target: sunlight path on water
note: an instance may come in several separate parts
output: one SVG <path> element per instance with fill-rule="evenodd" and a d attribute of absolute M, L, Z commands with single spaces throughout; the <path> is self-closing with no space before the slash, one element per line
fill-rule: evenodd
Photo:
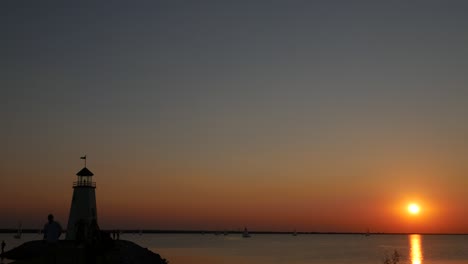
<path fill-rule="evenodd" d="M 410 245 L 410 250 L 411 264 L 422 264 L 423 257 L 421 243 L 421 236 L 417 234 L 411 234 L 413 235 L 409 235 Z"/>

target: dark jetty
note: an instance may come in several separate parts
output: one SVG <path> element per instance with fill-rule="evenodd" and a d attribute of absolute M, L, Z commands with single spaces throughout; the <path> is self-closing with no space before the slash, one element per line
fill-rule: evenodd
<path fill-rule="evenodd" d="M 4 253 L 2 257 L 7 259 L 14 260 L 14 264 L 25 264 L 48 263 L 51 258 L 55 259 L 54 263 L 69 264 L 67 263 L 80 264 L 85 263 L 108 264 L 118 263 L 121 264 L 167 264 L 168 262 L 159 255 L 130 241 L 122 240 L 116 240 L 104 247 L 92 248 L 81 245 L 77 245 L 74 241 L 60 240 L 58 244 L 52 248 L 42 240 L 37 240 L 25 243 Z"/>

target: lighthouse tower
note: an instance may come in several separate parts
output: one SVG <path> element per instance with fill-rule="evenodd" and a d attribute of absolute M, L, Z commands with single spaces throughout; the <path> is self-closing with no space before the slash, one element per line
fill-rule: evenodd
<path fill-rule="evenodd" d="M 73 183 L 73 195 L 70 210 L 67 228 L 66 237 L 67 240 L 76 240 L 76 232 L 80 225 L 84 225 L 84 227 L 89 227 L 92 222 L 97 223 L 96 197 L 95 194 L 96 185 L 92 178 L 93 174 L 86 166 L 86 156 L 80 158 L 85 160 L 85 166 L 77 174 L 77 181 Z"/>

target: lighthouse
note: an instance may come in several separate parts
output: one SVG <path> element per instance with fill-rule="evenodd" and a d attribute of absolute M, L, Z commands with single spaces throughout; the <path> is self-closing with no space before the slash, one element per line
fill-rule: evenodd
<path fill-rule="evenodd" d="M 97 220 L 96 197 L 95 193 L 96 185 L 92 178 L 94 174 L 86 167 L 86 156 L 80 158 L 84 160 L 85 166 L 76 174 L 78 180 L 73 183 L 73 193 L 70 210 L 67 228 L 66 237 L 67 240 L 76 240 L 77 229 L 82 228 L 88 229 L 93 223 L 97 225 Z"/>

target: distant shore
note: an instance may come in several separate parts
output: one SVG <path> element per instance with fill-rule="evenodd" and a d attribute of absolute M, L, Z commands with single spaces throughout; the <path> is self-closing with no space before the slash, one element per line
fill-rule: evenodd
<path fill-rule="evenodd" d="M 234 230 L 169 230 L 147 229 L 120 229 L 119 232 L 123 234 L 190 234 L 218 234 L 222 235 L 223 233 L 234 234 L 242 234 L 244 231 Z M 316 234 L 339 235 L 357 235 L 366 234 L 366 232 L 341 232 L 327 231 L 323 232 L 307 231 L 296 231 L 296 234 L 304 234 L 302 235 L 311 234 Z M 292 234 L 294 231 L 261 231 L 249 230 L 249 234 Z M 411 233 L 397 232 L 393 233 L 377 232 L 371 232 L 370 235 L 410 235 L 415 233 Z M 468 235 L 468 233 L 416 233 L 421 235 Z M 21 233 L 35 234 L 39 234 L 39 229 L 33 229 L 23 229 Z M 8 233 L 15 234 L 17 233 L 17 229 L 0 229 L 0 233 Z M 115 232 L 115 229 L 107 230 L 102 230 L 109 233 Z"/>

